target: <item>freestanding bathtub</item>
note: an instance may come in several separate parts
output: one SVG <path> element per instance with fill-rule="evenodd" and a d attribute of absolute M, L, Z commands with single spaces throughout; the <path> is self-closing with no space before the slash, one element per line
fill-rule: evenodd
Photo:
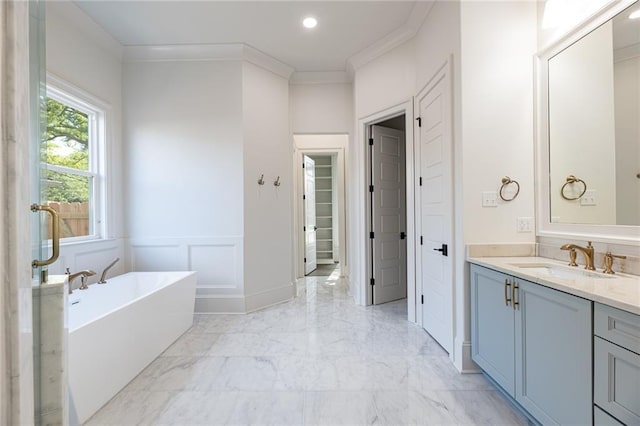
<path fill-rule="evenodd" d="M 196 272 L 133 272 L 108 279 L 106 284 L 91 285 L 88 290 L 74 290 L 68 299 L 69 316 L 69 381 L 71 406 L 70 419 L 82 423 L 86 421 L 192 325 L 195 299 Z"/>

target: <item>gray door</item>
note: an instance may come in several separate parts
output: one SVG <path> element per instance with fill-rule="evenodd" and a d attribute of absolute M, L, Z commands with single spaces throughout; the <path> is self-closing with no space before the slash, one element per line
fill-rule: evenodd
<path fill-rule="evenodd" d="M 407 296 L 406 273 L 406 225 L 405 160 L 405 132 L 378 126 L 372 126 L 372 136 L 374 141 L 371 151 L 371 165 L 373 190 L 372 194 L 373 244 L 373 277 L 375 281 L 373 288 L 373 304 L 379 304 L 403 298 Z"/>

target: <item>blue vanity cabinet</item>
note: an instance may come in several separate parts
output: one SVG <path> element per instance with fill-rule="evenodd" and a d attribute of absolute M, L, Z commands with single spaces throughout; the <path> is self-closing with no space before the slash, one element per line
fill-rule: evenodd
<path fill-rule="evenodd" d="M 594 372 L 595 376 L 594 391 L 594 410 L 602 409 L 610 416 L 627 425 L 640 425 L 640 316 L 601 304 L 596 303 L 594 314 Z M 601 415 L 595 419 L 594 424 L 598 425 L 608 424 L 600 419 L 607 417 Z"/>
<path fill-rule="evenodd" d="M 471 323 L 472 359 L 522 407 L 539 422 L 546 425 L 565 424 L 592 425 L 592 302 L 547 287 L 476 265 L 471 265 Z"/>
<path fill-rule="evenodd" d="M 516 362 L 516 390 L 515 399 L 534 417 L 544 425 L 592 425 L 592 302 L 587 300 L 540 285 L 516 278 L 515 281 L 519 288 L 515 293 L 516 309 L 515 358 Z"/>
<path fill-rule="evenodd" d="M 471 271 L 471 321 L 472 359 L 477 364 L 496 382 L 511 395 L 515 395 L 515 313 L 510 301 L 511 289 L 507 286 L 511 277 L 489 269 L 472 265 Z"/>

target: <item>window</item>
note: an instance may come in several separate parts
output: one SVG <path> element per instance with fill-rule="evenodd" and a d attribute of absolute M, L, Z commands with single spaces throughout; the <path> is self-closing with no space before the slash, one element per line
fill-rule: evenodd
<path fill-rule="evenodd" d="M 47 85 L 47 123 L 42 152 L 45 172 L 45 180 L 43 186 L 43 195 L 46 202 L 58 212 L 60 219 L 60 227 L 62 242 L 70 242 L 101 238 L 105 235 L 104 223 L 105 191 L 104 158 L 105 134 L 105 108 L 97 101 L 64 84 Z"/>

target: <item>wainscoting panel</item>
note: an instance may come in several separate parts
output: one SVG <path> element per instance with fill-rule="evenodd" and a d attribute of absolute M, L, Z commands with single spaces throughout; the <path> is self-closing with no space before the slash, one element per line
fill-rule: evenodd
<path fill-rule="evenodd" d="M 152 271 L 189 270 L 197 272 L 196 302 L 196 312 L 203 313 L 240 313 L 246 311 L 245 305 L 243 267 L 243 237 L 231 237 L 140 238 L 129 240 L 128 249 L 132 271 Z"/>
<path fill-rule="evenodd" d="M 124 243 L 123 239 L 107 239 L 80 243 L 62 244 L 60 248 L 60 258 L 49 269 L 50 275 L 60 275 L 65 273 L 66 268 L 69 268 L 71 272 L 87 269 L 95 271 L 96 275 L 89 277 L 89 284 L 97 282 L 104 268 L 112 262 L 116 257 L 121 259 L 108 273 L 108 277 L 123 274 L 126 270 Z"/>
<path fill-rule="evenodd" d="M 131 263 L 133 271 L 172 271 L 189 270 L 185 261 L 186 257 L 184 251 L 184 247 L 179 245 L 147 245 L 141 244 L 132 247 L 131 254 Z"/>

